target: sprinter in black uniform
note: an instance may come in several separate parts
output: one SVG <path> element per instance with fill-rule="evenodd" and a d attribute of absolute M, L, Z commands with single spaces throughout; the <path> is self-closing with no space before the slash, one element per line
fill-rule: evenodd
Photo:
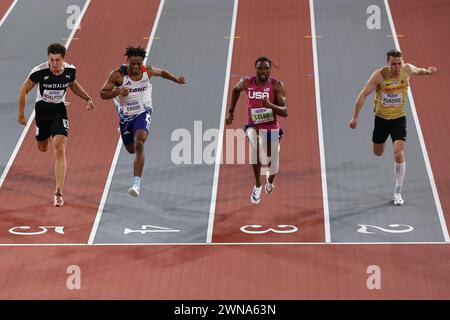
<path fill-rule="evenodd" d="M 64 202 L 62 197 L 66 170 L 66 164 L 65 147 L 69 129 L 69 123 L 67 115 L 66 106 L 70 104 L 65 101 L 67 88 L 69 88 L 77 95 L 87 101 L 87 110 L 93 109 L 94 105 L 92 100 L 76 79 L 76 70 L 75 66 L 64 62 L 66 49 L 62 44 L 55 43 L 48 46 L 48 61 L 34 67 L 20 89 L 19 99 L 18 122 L 25 126 L 27 122 L 24 112 L 28 93 L 38 84 L 37 96 L 35 105 L 36 121 L 36 137 L 38 149 L 43 152 L 47 151 L 49 140 L 52 140 L 56 159 L 55 166 L 56 186 L 54 196 L 54 206 L 63 206 Z"/>

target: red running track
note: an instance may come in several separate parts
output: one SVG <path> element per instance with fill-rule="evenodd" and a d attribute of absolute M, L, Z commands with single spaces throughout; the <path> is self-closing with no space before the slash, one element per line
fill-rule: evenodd
<path fill-rule="evenodd" d="M 432 299 L 450 299 L 450 246 L 429 244 L 417 245 L 337 245 L 262 245 L 154 246 L 0 247 L 0 299 Z M 42 200 L 53 187 L 51 160 L 49 155 L 45 158 L 37 152 L 33 138 L 29 134 L 19 154 L 22 161 L 15 163 L 5 183 L 8 188 L 2 191 L 0 201 L 11 207 L 22 187 L 30 187 L 32 192 L 19 204 L 44 210 L 33 215 L 18 206 L 15 211 L 1 212 L 2 217 L 17 218 L 10 223 L 30 223 L 33 216 L 40 225 L 46 219 L 72 225 L 68 230 L 80 228 L 81 235 L 66 234 L 71 241 L 86 241 L 98 203 L 117 138 L 115 134 L 115 120 L 110 104 L 97 101 L 97 109 L 88 114 L 84 109 L 84 103 L 74 100 L 70 113 L 72 124 L 70 144 L 72 150 L 67 195 L 68 207 L 53 212 Z M 80 40 L 70 47 L 68 60 L 78 65 L 80 81 L 92 92 L 99 89 L 100 82 L 114 65 L 121 62 L 123 47 L 112 41 L 122 28 L 111 30 L 105 20 L 100 20 L 96 34 L 89 35 L 86 30 L 86 22 L 93 24 L 94 17 L 110 7 L 102 6 L 102 1 L 93 1 L 84 20 Z M 274 75 L 284 81 L 288 90 L 288 103 L 292 104 L 292 95 L 309 106 L 314 105 L 313 82 L 300 81 L 283 69 L 285 65 L 294 66 L 296 61 L 285 61 L 281 53 L 268 50 L 264 52 L 281 66 L 282 70 L 275 70 Z M 446 147 L 431 152 L 430 129 L 422 109 L 419 113 L 437 181 L 445 176 L 445 171 L 436 174 L 435 155 L 449 160 Z M 307 148 L 301 143 L 296 144 L 287 140 L 303 142 L 304 136 L 288 136 L 292 130 L 287 129 L 282 155 L 285 159 L 293 159 L 291 148 Z M 68 290 L 66 284 L 69 276 L 66 271 L 71 264 L 81 268 L 81 290 Z M 380 266 L 381 273 L 381 290 L 367 289 L 367 268 L 372 265 Z M 230 166 L 229 174 L 244 180 L 244 184 L 235 184 L 242 193 L 246 182 L 251 189 L 251 171 L 246 167 L 240 172 L 238 166 Z M 323 240 L 323 231 L 314 232 L 313 225 L 320 225 L 321 199 L 306 203 L 317 210 L 317 221 L 304 231 L 311 230 L 309 239 Z M 230 179 L 218 188 L 229 188 L 234 196 L 227 200 L 222 193 L 219 201 L 247 201 L 248 189 L 243 196 L 227 185 L 235 183 Z M 232 215 L 257 215 L 247 208 L 236 213 L 219 211 L 219 223 L 238 219 Z M 243 74 L 251 73 L 255 52 L 246 54 L 249 61 L 240 61 L 235 72 Z M 231 224 L 224 229 L 217 239 L 226 241 L 240 238 Z M 413 89 L 418 109 L 427 106 L 419 101 L 421 94 L 416 87 L 435 79 L 431 78 L 413 82 Z M 410 61 L 420 64 L 435 64 L 410 55 L 414 53 L 403 40 L 401 44 Z M 302 115 L 311 117 L 304 125 L 316 126 L 309 108 L 305 110 L 298 108 Z M 304 155 L 297 165 L 306 165 L 304 158 L 314 156 L 317 172 L 313 176 L 319 175 L 317 154 Z M 446 79 L 445 58 L 435 63 L 441 68 L 440 79 Z M 286 129 L 292 119 L 298 119 L 292 105 L 289 118 L 282 123 Z M 92 59 L 95 50 L 104 49 L 106 59 Z M 104 143 L 109 149 L 87 149 L 87 140 L 97 146 Z M 268 207 L 263 207 L 260 214 L 266 221 L 271 222 Z M 277 192 L 283 189 L 290 177 L 280 177 Z M 312 63 L 303 61 L 304 72 L 312 74 Z M 74 206 L 79 196 L 86 197 L 78 201 L 89 203 L 86 208 Z M 433 106 L 439 108 L 449 99 L 443 89 L 441 103 Z M 20 242 L 19 238 L 3 236 L 2 242 Z M 405 33 L 392 5 L 399 33 Z M 40 236 L 36 241 L 59 241 L 54 237 Z M 295 85 L 308 87 L 308 94 L 302 95 Z M 310 52 L 310 40 L 305 40 L 304 53 Z M 309 193 L 304 187 L 297 193 L 302 197 Z M 30 159 L 34 159 L 45 167 L 33 166 Z M 304 5 L 294 3 L 291 12 L 294 20 L 296 6 Z M 448 113 L 442 113 L 433 120 L 438 122 Z M 282 211 L 273 206 L 270 212 L 277 214 Z M 239 10 L 251 10 L 247 6 L 247 1 Z M 282 169 L 288 170 L 289 163 L 282 163 Z M 279 240 L 266 235 L 262 240 Z M 2 230 L 9 225 L 2 219 Z M 431 86 L 442 86 L 440 82 L 432 82 Z M 438 14 L 439 26 L 445 25 Z M 153 6 L 151 12 L 152 19 L 157 6 Z M 21 178 L 10 179 L 18 174 L 23 174 Z M 150 34 L 150 25 L 143 35 Z M 245 121 L 241 114 L 239 126 Z M 290 242 L 298 236 L 288 236 Z M 84 191 L 83 182 L 90 191 Z M 224 208 L 224 204 L 218 203 L 218 208 Z M 246 29 L 257 28 L 261 23 Z M 138 23 L 145 23 L 137 16 Z M 252 51 L 248 46 L 243 52 Z M 89 171 L 84 174 L 83 165 Z M 108 157 L 108 162 L 99 158 Z M 318 135 L 310 133 L 312 139 Z"/>
<path fill-rule="evenodd" d="M 303 245 L 299 246 L 271 245 L 230 246 L 226 245 L 172 246 L 70 247 L 32 247 L 0 248 L 0 274 L 9 276 L 0 277 L 0 299 L 165 299 L 169 300 L 212 299 L 390 299 L 450 299 L 450 251 L 446 245 Z M 69 275 L 65 272 L 70 265 L 78 265 L 81 271 L 81 290 L 70 290 L 65 286 Z M 367 281 L 370 276 L 366 271 L 372 264 L 380 267 L 381 289 L 368 289 Z"/>
<path fill-rule="evenodd" d="M 0 195 L 1 210 L 0 229 L 0 243 L 87 243 L 119 137 L 117 130 L 117 116 L 111 101 L 102 101 L 99 97 L 99 92 L 110 71 L 125 61 L 123 57 L 125 49 L 130 44 L 146 47 L 147 39 L 150 34 L 160 1 L 134 0 L 134 6 L 124 5 L 122 0 L 111 1 L 92 1 L 81 23 L 81 29 L 76 32 L 75 37 L 69 47 L 66 61 L 75 64 L 77 68 L 77 79 L 94 99 L 96 107 L 93 111 L 86 111 L 86 102 L 70 93 L 66 99 L 72 103 L 68 109 L 70 128 L 67 149 L 68 168 L 64 193 L 66 204 L 61 208 L 53 208 L 54 174 L 54 159 L 52 149 L 45 153 L 38 152 L 33 129 L 29 130 L 5 180 Z M 37 226 L 64 226 L 65 235 L 51 232 L 31 237 L 10 234 L 7 230 L 16 226 L 31 226 L 38 231 Z M 122 17 L 134 17 L 129 20 Z"/>
<path fill-rule="evenodd" d="M 12 4 L 13 2 L 13 0 L 1 0 L 0 3 L 0 20 L 2 19 L 4 15 L 8 10 Z"/>
<path fill-rule="evenodd" d="M 240 1 L 235 34 L 238 38 L 234 42 L 234 49 L 232 61 L 228 107 L 231 99 L 231 90 L 241 76 L 254 74 L 254 62 L 258 56 L 267 56 L 278 65 L 280 69 L 273 67 L 271 76 L 279 79 L 285 84 L 288 109 L 288 117 L 280 121 L 285 133 L 281 143 L 280 164 L 279 175 L 275 178 L 276 190 L 269 196 L 262 191 L 262 199 L 259 205 L 250 204 L 250 196 L 254 183 L 253 172 L 250 164 L 243 165 L 221 164 L 220 171 L 213 234 L 213 242 L 282 242 L 287 241 L 324 242 L 324 219 L 321 180 L 314 84 L 312 50 L 310 23 L 309 3 L 305 0 L 299 1 L 265 2 L 263 6 L 259 0 L 250 1 Z M 255 235 L 245 234 L 239 230 L 243 225 L 261 225 L 265 229 L 284 224 L 299 227 L 299 232 L 286 234 L 270 233 Z M 247 121 L 246 96 L 242 93 L 235 112 L 235 118 L 232 125 L 224 128 L 242 128 Z M 264 185 L 266 179 L 263 175 L 262 180 Z"/>

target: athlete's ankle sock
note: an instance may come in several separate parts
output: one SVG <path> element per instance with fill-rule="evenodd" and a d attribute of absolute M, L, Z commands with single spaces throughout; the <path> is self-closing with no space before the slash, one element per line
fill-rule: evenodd
<path fill-rule="evenodd" d="M 396 163 L 395 164 L 395 175 L 396 185 L 394 193 L 401 193 L 401 190 L 405 174 L 405 163 L 400 163 L 402 164 Z"/>
<path fill-rule="evenodd" d="M 140 187 L 141 177 L 137 176 L 135 176 L 134 179 L 134 185 L 137 186 L 138 189 L 140 189 Z"/>

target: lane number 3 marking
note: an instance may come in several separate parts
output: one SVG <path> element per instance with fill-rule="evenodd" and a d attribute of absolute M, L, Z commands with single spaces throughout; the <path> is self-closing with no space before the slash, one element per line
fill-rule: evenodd
<path fill-rule="evenodd" d="M 296 226 L 288 225 L 281 224 L 276 226 L 278 227 L 274 228 L 270 228 L 264 229 L 263 226 L 259 225 L 250 225 L 242 226 L 240 229 L 242 232 L 250 234 L 262 234 L 271 232 L 276 233 L 282 234 L 293 233 L 298 231 L 298 229 Z"/>

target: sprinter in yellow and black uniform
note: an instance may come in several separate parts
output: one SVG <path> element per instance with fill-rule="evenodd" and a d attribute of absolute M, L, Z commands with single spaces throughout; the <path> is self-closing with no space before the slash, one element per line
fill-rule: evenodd
<path fill-rule="evenodd" d="M 396 183 L 393 200 L 394 205 L 403 205 L 404 202 L 401 195 L 401 190 L 405 173 L 405 167 L 404 150 L 406 138 L 406 112 L 405 108 L 410 75 L 433 75 L 437 73 L 438 69 L 434 67 L 420 68 L 408 63 L 404 63 L 401 52 L 397 50 L 391 50 L 387 52 L 387 59 L 388 65 L 374 71 L 370 78 L 362 89 L 357 98 L 353 117 L 348 125 L 352 130 L 357 127 L 359 114 L 367 96 L 376 90 L 376 94 L 374 102 L 375 124 L 372 141 L 374 154 L 378 156 L 382 155 L 385 149 L 387 139 L 390 135 L 393 142 L 395 165 L 395 179 Z"/>

